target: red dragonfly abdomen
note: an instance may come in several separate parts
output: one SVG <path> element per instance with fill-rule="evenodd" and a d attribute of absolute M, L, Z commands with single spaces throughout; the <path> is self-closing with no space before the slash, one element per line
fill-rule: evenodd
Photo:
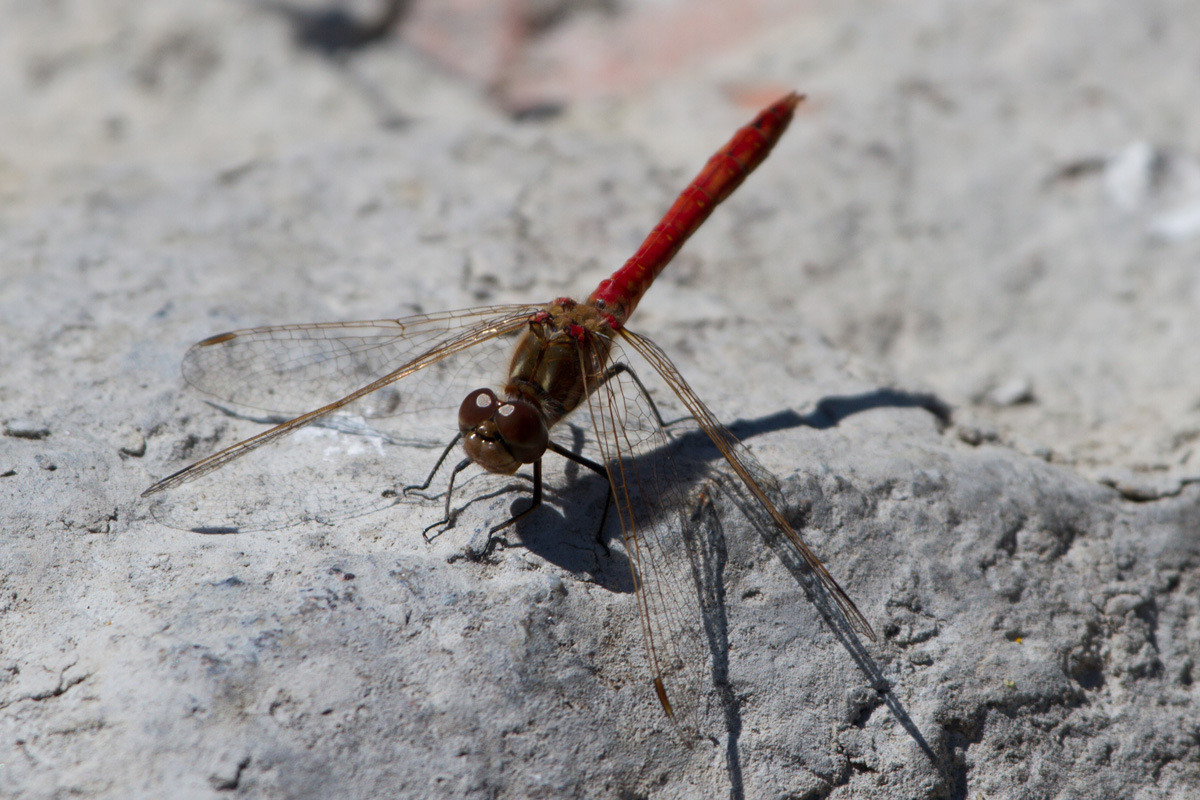
<path fill-rule="evenodd" d="M 792 92 L 765 109 L 749 124 L 737 131 L 730 141 L 708 160 L 704 168 L 681 194 L 631 258 L 609 278 L 601 282 L 588 299 L 610 317 L 614 328 L 620 328 L 631 314 L 651 283 L 718 204 L 728 197 L 767 156 L 788 126 L 802 95 Z"/>

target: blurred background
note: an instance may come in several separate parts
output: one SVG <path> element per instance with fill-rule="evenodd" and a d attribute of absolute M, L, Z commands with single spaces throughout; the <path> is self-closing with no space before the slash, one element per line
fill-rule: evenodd
<path fill-rule="evenodd" d="M 488 281 L 527 289 L 558 274 L 563 290 L 582 293 L 571 270 L 593 258 L 584 286 L 613 268 L 707 155 L 764 103 L 793 87 L 810 95 L 798 123 L 726 228 L 719 215 L 697 261 L 685 254 L 672 281 L 716 288 L 741 266 L 733 311 L 748 316 L 794 313 L 846 350 L 945 397 L 977 440 L 998 440 L 1079 468 L 1134 498 L 1161 497 L 1200 475 L 1200 361 L 1194 344 L 1200 300 L 1200 126 L 1198 111 L 1200 8 L 1187 0 L 1022 2 L 754 0 L 174 0 L 110 2 L 3 0 L 0 36 L 0 209 L 11 219 L 105 181 L 114 185 L 168 175 L 223 173 L 315 148 L 401 137 L 427 127 L 464 132 L 509 124 L 579 142 L 579 151 L 548 156 L 511 179 L 526 182 L 545 267 L 517 280 L 498 265 Z M 656 169 L 649 170 L 600 145 L 639 146 Z M 627 205 L 585 206 L 603 193 Z M 397 253 L 394 272 L 418 269 Z"/>

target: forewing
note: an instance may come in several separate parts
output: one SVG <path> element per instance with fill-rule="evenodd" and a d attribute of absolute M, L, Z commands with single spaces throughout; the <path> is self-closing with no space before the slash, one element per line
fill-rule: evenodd
<path fill-rule="evenodd" d="M 234 331 L 211 337 L 189 348 L 182 365 L 183 378 L 191 385 L 211 398 L 244 409 L 295 417 L 335 401 L 459 339 L 464 331 L 525 317 L 539 308 L 527 305 L 502 305 L 394 319 L 273 326 Z M 384 388 L 356 402 L 354 413 L 370 419 L 435 408 L 456 407 L 479 374 L 478 361 L 485 351 L 457 359 L 425 359 L 426 367 L 405 380 L 404 385 Z M 504 365 L 487 364 L 496 380 Z"/>
<path fill-rule="evenodd" d="M 363 421 L 358 406 L 381 390 L 399 382 L 401 406 L 394 413 L 410 411 L 401 419 L 426 431 L 425 440 L 449 442 L 456 427 L 452 413 L 423 413 L 442 406 L 432 398 L 457 405 L 473 380 L 489 384 L 502 380 L 513 335 L 522 330 L 537 306 L 509 306 L 478 311 L 418 319 L 424 350 L 391 338 L 390 350 L 406 352 L 409 359 L 340 397 L 201 459 L 154 484 L 143 495 L 156 495 L 152 509 L 155 518 L 173 527 L 251 530 L 282 528 L 308 520 L 333 522 L 403 502 L 403 486 L 422 482 L 440 450 L 417 447 Z M 314 341 L 313 332 L 320 329 L 354 343 L 356 337 L 342 337 L 357 324 L 378 331 L 379 322 L 262 329 L 244 332 L 246 342 Z M 327 365 L 337 357 L 319 358 L 320 348 L 300 349 L 307 356 L 296 359 L 296 374 L 333 376 L 327 386 L 337 387 L 347 370 Z M 216 337 L 203 347 L 233 348 L 225 363 L 245 365 L 261 364 L 264 377 L 269 371 L 259 348 L 232 345 L 241 335 Z M 288 440 L 286 453 L 272 448 L 278 463 L 242 458 L 317 421 L 355 435 L 335 434 L 323 428 Z M 430 374 L 431 367 L 446 376 L 451 388 L 433 387 L 426 381 L 424 391 L 408 391 L 409 380 Z M 260 398 L 248 381 L 240 383 L 225 379 L 226 401 Z M 218 469 L 226 470 L 219 485 L 194 481 Z M 205 375 L 243 376 L 239 370 L 210 368 Z M 382 352 L 383 342 L 360 346 L 358 352 Z M 280 338 L 289 329 L 306 338 Z M 380 365 L 391 366 L 381 355 L 370 355 Z M 448 318 L 458 319 L 462 324 L 450 327 Z"/>

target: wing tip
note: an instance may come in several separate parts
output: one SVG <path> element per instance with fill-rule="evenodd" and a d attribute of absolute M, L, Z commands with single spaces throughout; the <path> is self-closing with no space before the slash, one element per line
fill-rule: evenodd
<path fill-rule="evenodd" d="M 206 347 L 224 343 L 237 337 L 238 334 L 234 332 L 225 332 L 211 336 L 196 343 L 195 347 Z"/>
<path fill-rule="evenodd" d="M 657 676 L 653 679 L 653 683 L 656 694 L 668 718 L 674 718 L 674 711 L 667 694 L 663 680 L 661 676 Z"/>

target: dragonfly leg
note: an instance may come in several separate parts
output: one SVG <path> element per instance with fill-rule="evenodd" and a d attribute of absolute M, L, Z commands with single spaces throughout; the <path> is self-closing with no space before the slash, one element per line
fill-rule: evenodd
<path fill-rule="evenodd" d="M 473 464 L 472 459 L 465 458 L 456 465 L 451 472 L 447 487 L 443 518 L 425 528 L 422 534 L 427 543 L 432 540 L 428 534 L 430 530 L 445 526 L 444 530 L 451 526 L 453 522 L 453 517 L 451 513 L 451 503 L 455 479 L 458 474 Z M 428 485 L 429 479 L 425 484 Z M 442 458 L 446 457 L 444 453 Z"/>
<path fill-rule="evenodd" d="M 606 558 L 609 554 L 609 549 L 603 538 L 603 533 L 609 510 L 612 504 L 613 494 L 612 486 L 608 479 L 608 474 L 606 469 L 598 463 L 571 451 L 554 442 L 550 442 L 548 446 L 549 450 L 598 474 L 604 479 L 607 490 L 604 508 L 596 534 L 596 541 L 603 550 Z"/>
<path fill-rule="evenodd" d="M 489 529 L 487 543 L 483 552 L 485 556 L 491 553 L 499 543 L 508 548 L 509 544 L 504 537 L 497 536 L 498 532 L 512 525 L 532 512 L 542 504 L 543 498 L 541 460 L 533 461 L 533 479 L 534 489 L 530 506 L 511 517 L 507 520 Z"/>
<path fill-rule="evenodd" d="M 413 491 L 424 491 L 430 486 L 436 474 L 450 453 L 462 438 L 462 434 L 458 432 L 442 452 L 432 469 L 422 484 L 416 484 L 408 485 L 403 488 L 403 493 L 406 495 Z"/>
<path fill-rule="evenodd" d="M 592 471 L 604 478 L 607 489 L 604 508 L 596 533 L 596 540 L 607 556 L 610 550 L 602 538 L 613 496 L 613 491 L 606 468 L 597 462 L 575 453 L 554 442 L 550 442 L 547 449 Z M 485 554 L 491 553 L 497 544 L 507 544 L 497 533 L 513 524 L 536 509 L 542 503 L 541 460 L 534 462 L 534 494 L 529 507 L 505 521 L 491 528 Z M 446 492 L 443 518 L 428 526 L 422 531 L 426 541 L 430 541 L 429 531 L 453 522 L 451 507 L 454 484 L 457 475 L 473 463 L 468 457 L 460 462 L 452 469 Z M 408 485 L 403 488 L 403 494 L 427 490 L 450 454 L 463 436 L 457 433 L 444 449 L 422 483 Z M 623 372 L 630 374 L 647 400 L 659 423 L 666 425 L 644 385 L 628 365 L 619 363 L 608 370 L 604 377 L 605 381 Z"/>
<path fill-rule="evenodd" d="M 669 424 L 665 421 L 646 387 L 633 369 L 627 364 L 623 362 L 617 362 L 606 371 L 601 380 L 601 385 L 621 373 L 627 373 L 634 381 L 645 398 L 659 425 L 666 428 Z"/>
<path fill-rule="evenodd" d="M 610 554 L 610 550 L 603 537 L 604 530 L 608 514 L 613 502 L 613 490 L 611 485 L 606 482 L 607 489 L 603 512 L 596 533 L 596 542 L 602 549 L 604 558 L 607 558 Z"/>

